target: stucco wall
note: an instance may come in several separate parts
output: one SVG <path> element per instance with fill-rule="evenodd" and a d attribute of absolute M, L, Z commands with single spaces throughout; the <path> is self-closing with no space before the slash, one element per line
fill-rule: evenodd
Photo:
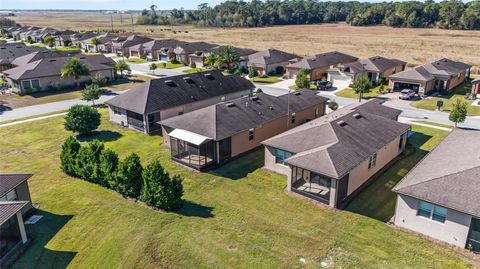
<path fill-rule="evenodd" d="M 449 90 L 450 90 L 460 85 L 461 84 L 465 81 L 465 76 L 466 74 L 467 73 L 463 72 L 457 76 L 452 77 L 448 82 L 447 86 Z"/>
<path fill-rule="evenodd" d="M 28 183 L 27 181 L 26 181 L 22 183 L 15 188 L 17 195 L 17 199 L 20 201 L 28 201 L 28 204 L 21 210 L 22 212 L 22 214 L 24 214 L 28 211 L 33 208 L 33 207 L 29 190 Z"/>
<path fill-rule="evenodd" d="M 471 220 L 471 216 L 465 214 L 454 210 L 449 209 L 447 215 L 445 223 L 437 222 L 417 215 L 417 212 L 419 204 L 419 200 L 405 195 L 398 195 L 397 200 L 395 216 L 395 225 L 408 229 L 457 246 L 463 248 L 465 247 L 468 236 Z"/>
<path fill-rule="evenodd" d="M 275 155 L 276 149 L 271 147 L 266 146 L 265 149 L 265 153 L 264 168 L 277 173 L 287 176 L 291 175 L 291 169 L 288 165 L 279 164 L 275 162 L 276 158 Z"/>
<path fill-rule="evenodd" d="M 475 94 L 479 94 L 480 92 L 480 83 L 476 83 L 478 84 L 473 84 L 472 87 L 472 93 Z"/>
<path fill-rule="evenodd" d="M 362 185 L 376 173 L 392 160 L 399 155 L 403 151 L 405 147 L 406 139 L 404 139 L 403 144 L 401 149 L 399 151 L 400 136 L 394 140 L 384 147 L 383 147 L 377 152 L 377 156 L 376 165 L 369 170 L 368 168 L 369 158 L 365 160 L 358 166 L 351 171 L 349 177 L 348 191 L 347 194 L 349 195 Z"/>

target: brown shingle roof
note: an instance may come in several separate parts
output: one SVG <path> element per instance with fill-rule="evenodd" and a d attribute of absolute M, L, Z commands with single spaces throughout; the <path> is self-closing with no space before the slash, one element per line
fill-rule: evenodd
<path fill-rule="evenodd" d="M 263 51 L 262 51 L 252 54 L 248 56 L 248 60 L 250 64 L 259 65 L 265 65 L 279 63 L 286 62 L 300 58 L 299 57 L 299 56 L 285 52 L 275 49 L 268 49 Z"/>
<path fill-rule="evenodd" d="M 286 67 L 291 68 L 297 68 L 301 69 L 302 68 L 311 69 L 324 67 L 328 67 L 332 65 L 335 65 L 344 63 L 348 63 L 356 61 L 359 58 L 336 51 L 319 54 L 312 57 L 308 57 L 301 60 L 295 63 L 290 64 Z"/>
<path fill-rule="evenodd" d="M 26 181 L 33 176 L 31 175 L 33 174 L 0 174 L 0 197 L 4 196 L 6 194 L 12 190 L 20 184 Z"/>
<path fill-rule="evenodd" d="M 11 201 L 9 202 L 0 202 L 0 225 L 6 222 L 7 221 L 18 212 L 26 205 L 29 203 L 25 201 Z"/>

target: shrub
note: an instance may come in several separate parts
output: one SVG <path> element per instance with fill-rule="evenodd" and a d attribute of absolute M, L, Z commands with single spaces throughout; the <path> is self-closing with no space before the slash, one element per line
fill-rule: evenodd
<path fill-rule="evenodd" d="M 100 167 L 101 179 L 99 183 L 103 186 L 112 188 L 115 184 L 116 176 L 119 160 L 118 155 L 115 151 L 109 149 L 105 149 L 101 152 L 100 159 Z"/>
<path fill-rule="evenodd" d="M 107 83 L 108 79 L 106 77 L 99 74 L 96 74 L 96 75 L 92 77 L 92 79 L 91 83 L 98 86 L 98 87 L 102 87 L 103 86 Z"/>
<path fill-rule="evenodd" d="M 197 67 L 195 62 L 192 62 L 190 65 L 191 68 L 194 69 Z"/>
<path fill-rule="evenodd" d="M 128 156 L 122 161 L 120 163 L 118 167 L 118 171 L 116 179 L 115 190 L 126 196 L 137 198 L 140 196 L 142 189 L 143 184 L 142 175 L 143 170 L 140 159 L 138 155 L 133 153 Z"/>
<path fill-rule="evenodd" d="M 335 100 L 330 100 L 328 103 L 328 107 L 332 110 L 334 111 L 338 109 L 339 105 L 338 104 Z"/>
<path fill-rule="evenodd" d="M 253 78 L 258 76 L 258 72 L 255 65 L 252 65 L 248 67 L 248 74 L 249 78 Z"/>
<path fill-rule="evenodd" d="M 104 144 L 98 141 L 89 142 L 86 146 L 80 148 L 77 156 L 75 168 L 75 172 L 77 176 L 85 180 L 97 183 L 101 181 L 100 164 L 100 156 L 104 148 Z"/>
<path fill-rule="evenodd" d="M 171 63 L 174 64 L 179 64 L 180 62 L 175 58 L 177 57 L 171 57 L 170 60 Z"/>
<path fill-rule="evenodd" d="M 79 142 L 73 137 L 69 136 L 66 140 L 62 146 L 62 150 L 60 155 L 61 167 L 62 171 L 69 175 L 74 176 L 76 175 L 75 170 L 75 163 L 77 156 L 79 150 L 81 146 Z"/>
<path fill-rule="evenodd" d="M 171 178 L 161 165 L 159 161 L 155 160 L 146 167 L 145 168 L 142 174 L 143 178 L 143 189 L 141 199 L 146 203 L 151 206 L 165 210 L 170 211 L 180 208 L 182 204 L 183 186 L 181 177 L 177 175 Z"/>
<path fill-rule="evenodd" d="M 78 132 L 80 135 L 89 134 L 94 130 L 97 129 L 100 124 L 101 120 L 101 115 L 96 109 L 86 105 L 75 105 L 70 108 L 67 115 L 65 119 L 64 126 L 67 131 Z"/>

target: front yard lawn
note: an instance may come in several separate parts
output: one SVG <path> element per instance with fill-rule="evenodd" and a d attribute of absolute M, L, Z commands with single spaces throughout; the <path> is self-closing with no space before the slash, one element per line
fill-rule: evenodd
<path fill-rule="evenodd" d="M 163 68 L 170 69 L 174 69 L 179 68 L 184 66 L 185 65 L 181 63 L 175 64 L 170 62 L 166 62 L 168 63 L 161 63 L 157 64 L 157 67 L 163 69 Z M 165 64 L 165 68 L 164 65 L 164 64 Z"/>
<path fill-rule="evenodd" d="M 335 95 L 341 97 L 349 98 L 353 98 L 358 99 L 359 97 L 359 95 L 355 93 L 353 89 L 351 88 L 346 88 L 346 89 L 336 92 Z M 377 97 L 383 94 L 379 92 L 379 90 L 380 86 L 375 86 L 377 87 L 372 88 L 370 92 L 366 94 L 363 95 L 363 99 L 369 99 Z M 387 91 L 387 85 L 384 86 L 385 91 Z"/>
<path fill-rule="evenodd" d="M 75 89 L 73 90 L 50 91 L 34 93 L 27 95 L 22 96 L 15 94 L 8 94 L 0 95 L 0 101 L 4 102 L 6 107 L 8 107 L 12 109 L 22 107 L 47 103 L 72 99 L 81 98 L 82 96 L 80 89 Z M 131 75 L 128 80 L 123 79 L 115 81 L 101 88 L 108 92 L 117 92 L 122 91 L 133 88 L 144 82 L 151 79 L 147 77 L 139 75 Z"/>
<path fill-rule="evenodd" d="M 136 64 L 140 64 L 147 63 L 147 60 L 140 58 L 128 58 L 127 61 L 129 63 Z"/>
<path fill-rule="evenodd" d="M 412 130 L 415 134 L 409 140 L 411 147 L 407 148 L 406 155 L 400 160 L 394 164 L 382 174 L 370 185 L 366 188 L 356 197 L 352 201 L 347 207 L 348 211 L 358 213 L 385 222 L 392 218 L 394 214 L 396 199 L 396 194 L 391 191 L 396 184 L 430 151 L 448 135 L 449 132 L 416 125 L 412 125 Z"/>
<path fill-rule="evenodd" d="M 183 73 L 188 73 L 188 74 L 192 73 L 196 73 L 206 71 L 209 69 L 199 68 L 190 68 L 192 69 L 183 70 Z"/>
<path fill-rule="evenodd" d="M 275 76 L 272 76 L 262 77 L 259 76 L 257 77 L 252 78 L 252 82 L 260 84 L 271 84 L 276 83 L 282 81 L 279 77 Z"/>
<path fill-rule="evenodd" d="M 130 268 L 134 267 L 167 268 L 319 268 L 321 261 L 327 261 L 335 268 L 472 268 L 470 264 L 452 250 L 432 243 L 428 240 L 394 229 L 377 220 L 347 211 L 338 212 L 317 206 L 303 199 L 284 193 L 286 181 L 284 177 L 262 169 L 263 151 L 256 151 L 208 173 L 197 173 L 173 164 L 170 160 L 170 150 L 161 147 L 161 136 L 148 136 L 109 123 L 107 109 L 102 109 L 102 125 L 96 137 L 106 142 L 106 146 L 116 151 L 123 157 L 135 151 L 145 164 L 157 157 L 171 174 L 180 174 L 184 177 L 185 207 L 176 213 L 162 213 L 126 199 L 99 186 L 67 176 L 59 170 L 59 156 L 62 143 L 70 133 L 63 130 L 63 118 L 59 117 L 4 128 L 0 128 L 0 137 L 9 137 L 0 141 L 0 171 L 11 173 L 22 172 L 35 174 L 29 181 L 33 202 L 41 207 L 36 213 L 45 216 L 36 225 L 26 225 L 33 242 L 12 268 Z M 430 131 L 417 129 L 423 141 L 429 140 Z"/>
<path fill-rule="evenodd" d="M 412 102 L 411 105 L 417 108 L 429 110 L 437 110 L 437 101 L 442 100 L 444 103 L 442 111 L 448 112 L 452 109 L 453 105 L 456 101 L 456 100 L 460 100 L 468 103 L 468 116 L 480 116 L 480 106 L 475 106 L 471 105 L 474 100 L 467 100 L 465 97 L 466 94 L 470 92 L 472 87 L 471 83 L 465 83 L 464 85 L 457 88 L 453 90 L 452 94 L 447 96 L 437 97 L 428 97 L 424 99 Z"/>

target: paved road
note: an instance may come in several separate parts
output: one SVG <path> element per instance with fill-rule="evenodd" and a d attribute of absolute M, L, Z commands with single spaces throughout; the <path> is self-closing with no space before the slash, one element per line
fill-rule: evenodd
<path fill-rule="evenodd" d="M 185 70 L 190 69 L 190 67 L 179 67 L 181 68 L 171 69 L 163 69 L 163 68 L 155 70 L 154 75 L 160 77 L 165 77 L 179 75 L 186 74 L 182 72 Z M 149 66 L 153 63 L 161 63 L 159 62 L 147 62 L 149 63 L 139 64 L 129 64 L 132 71 L 132 73 L 139 74 L 152 74 L 152 71 L 150 71 Z"/>

